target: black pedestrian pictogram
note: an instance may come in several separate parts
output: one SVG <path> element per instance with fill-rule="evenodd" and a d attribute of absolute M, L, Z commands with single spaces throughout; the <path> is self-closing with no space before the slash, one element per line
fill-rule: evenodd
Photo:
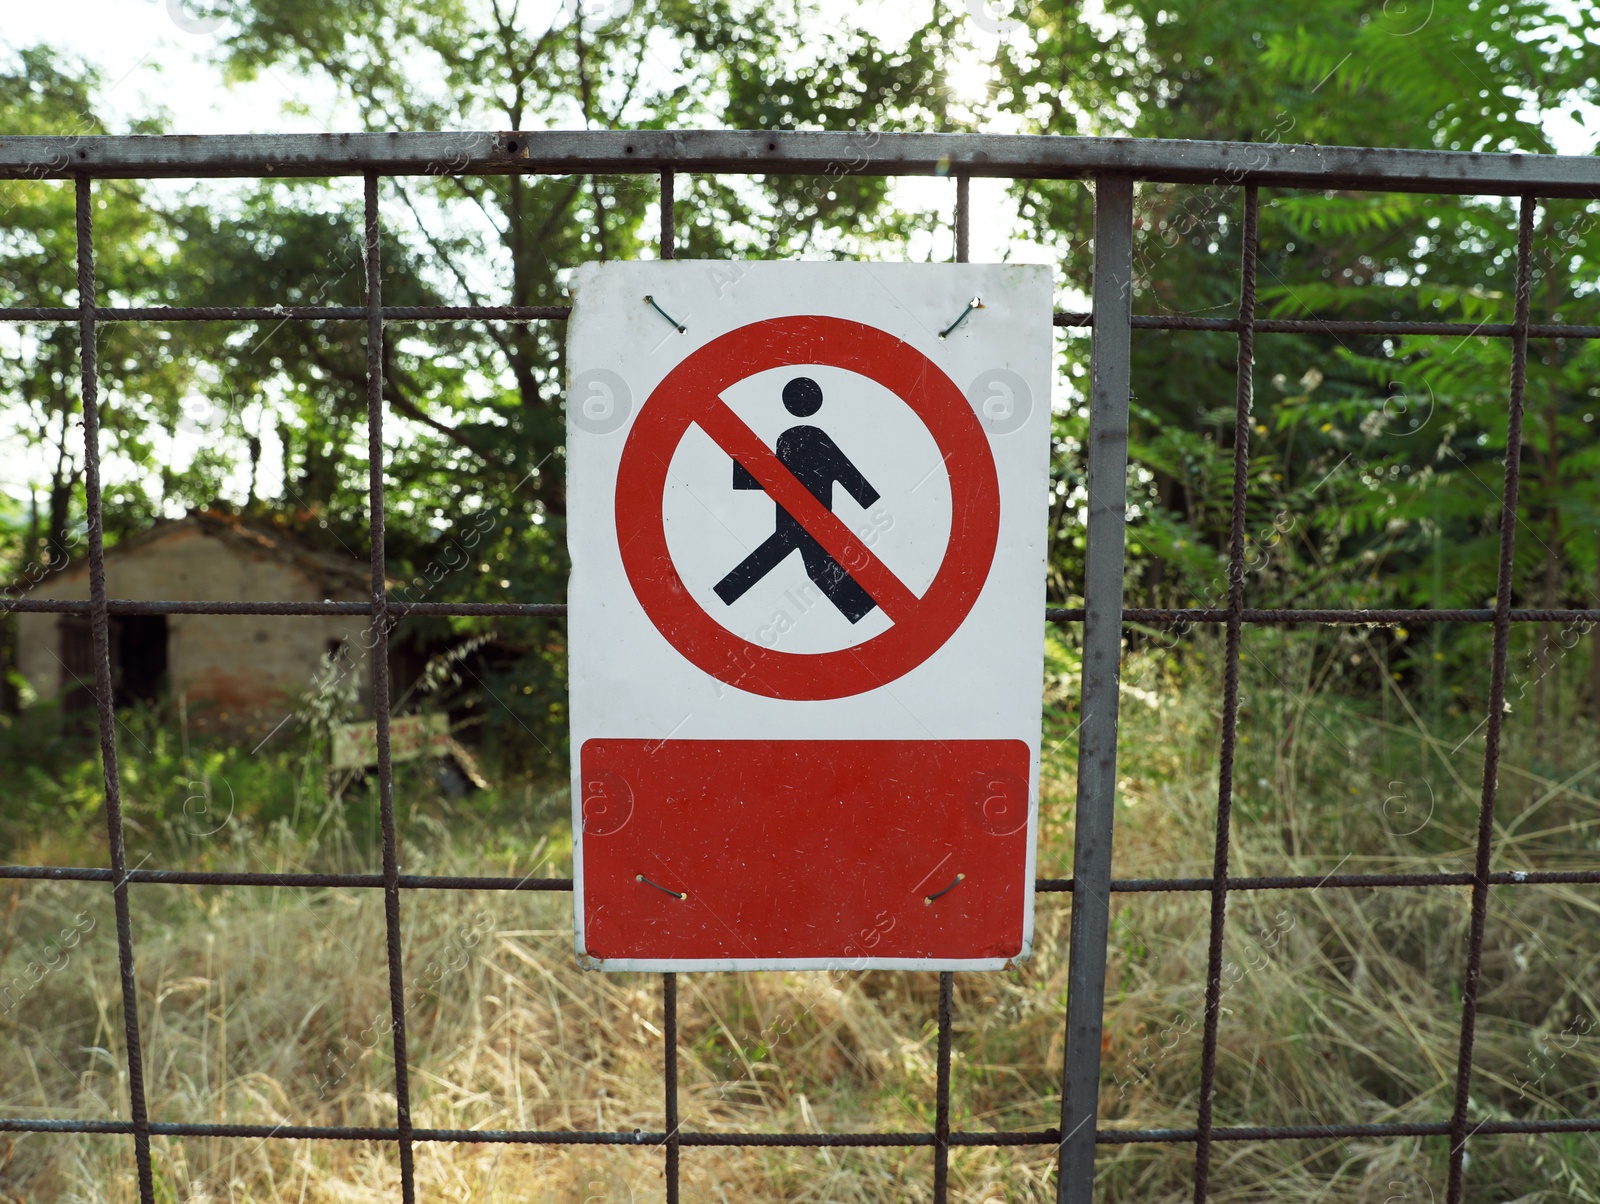
<path fill-rule="evenodd" d="M 774 533 L 715 585 L 715 591 L 726 605 L 734 603 L 796 550 L 801 553 L 808 576 L 853 625 L 877 605 L 871 597 L 796 519 L 778 504 Z M 825 431 L 815 426 L 799 425 L 786 430 L 777 441 L 776 457 L 825 508 L 832 510 L 833 485 L 838 482 L 862 508 L 875 504 L 881 497 Z M 822 388 L 811 378 L 797 377 L 784 386 L 782 397 L 785 408 L 796 417 L 810 417 L 822 406 Z M 733 466 L 733 489 L 758 490 L 763 486 L 736 460 Z"/>

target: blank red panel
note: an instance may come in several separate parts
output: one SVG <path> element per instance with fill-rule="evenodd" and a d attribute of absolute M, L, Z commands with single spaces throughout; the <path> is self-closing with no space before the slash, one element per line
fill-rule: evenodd
<path fill-rule="evenodd" d="M 788 741 L 595 739 L 582 744 L 584 949 L 598 959 L 914 958 L 965 959 L 1011 957 L 1021 952 L 1026 907 L 1030 753 L 1023 741 Z"/>

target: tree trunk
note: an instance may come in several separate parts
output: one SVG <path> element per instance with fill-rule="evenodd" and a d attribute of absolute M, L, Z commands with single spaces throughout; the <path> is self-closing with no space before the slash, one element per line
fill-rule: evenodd
<path fill-rule="evenodd" d="M 1544 505 L 1548 523 L 1548 535 L 1544 543 L 1544 557 L 1541 607 L 1554 610 L 1558 600 L 1561 563 L 1561 525 L 1559 443 L 1560 390 L 1558 380 L 1560 340 L 1550 339 L 1546 345 L 1545 362 L 1550 374 L 1545 415 L 1545 442 L 1543 470 Z M 1559 656 L 1552 635 L 1552 624 L 1547 621 L 1538 625 L 1535 664 L 1535 759 L 1539 766 L 1551 765 L 1557 777 L 1561 763 Z M 1546 253 L 1546 320 L 1554 323 L 1557 304 L 1557 281 L 1554 256 Z M 1547 215 L 1545 226 L 1548 235 L 1550 222 Z M 1546 761 L 1547 746 L 1551 754 Z"/>
<path fill-rule="evenodd" d="M 52 478 L 49 497 L 49 516 L 46 540 L 46 560 L 52 564 L 62 563 L 70 556 L 69 531 L 71 504 L 75 474 L 64 477 L 59 472 Z"/>
<path fill-rule="evenodd" d="M 72 496 L 78 475 L 70 454 L 68 442 L 72 431 L 71 416 L 74 407 L 64 393 L 57 391 L 55 397 L 61 416 L 57 447 L 57 460 L 53 469 L 49 493 L 49 517 L 46 532 L 45 558 L 47 563 L 54 565 L 61 563 L 70 555 L 69 540 L 69 527 Z"/>

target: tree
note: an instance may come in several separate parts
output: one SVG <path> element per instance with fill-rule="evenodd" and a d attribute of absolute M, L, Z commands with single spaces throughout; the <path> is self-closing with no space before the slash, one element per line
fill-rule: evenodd
<path fill-rule="evenodd" d="M 18 572 L 59 563 L 72 554 L 74 528 L 82 515 L 83 437 L 79 412 L 79 338 L 76 323 L 6 324 L 0 327 L 0 389 L 16 439 L 31 450 L 45 472 L 42 487 L 34 481 L 26 531 L 16 551 Z M 179 421 L 178 404 L 191 368 L 183 342 L 167 333 L 109 324 L 101 328 L 102 452 L 154 472 L 152 427 Z M 71 182 L 24 179 L 0 182 L 0 205 L 7 216 L 0 237 L 0 306 L 77 306 L 75 195 Z M 159 304 L 169 297 L 159 223 L 136 183 L 118 180 L 95 185 L 96 266 L 100 303 Z M 0 122 L 13 133 L 88 134 L 106 132 L 94 109 L 96 73 L 66 61 L 45 46 L 21 50 L 14 68 L 0 72 Z M 135 483 L 114 479 L 107 484 L 107 507 L 112 533 L 147 523 L 163 502 Z M 221 468 L 217 461 L 203 459 L 182 476 L 168 474 L 163 492 L 193 493 Z"/>
<path fill-rule="evenodd" d="M 936 27 L 893 52 L 865 34 L 824 26 L 807 5 L 665 0 L 633 6 L 545 5 L 535 14 L 513 0 L 432 0 L 424 4 L 228 0 L 213 7 L 232 21 L 222 60 L 233 77 L 282 68 L 332 84 L 369 129 L 670 128 L 701 125 L 752 128 L 894 128 L 909 120 L 937 120 L 943 101 L 936 72 L 944 36 Z M 390 560 L 413 597 L 487 600 L 560 598 L 566 585 L 562 327 L 555 323 L 391 326 L 385 350 L 387 401 L 400 426 L 389 447 Z M 384 181 L 386 299 L 394 303 L 563 304 L 566 275 L 580 261 L 650 255 L 657 212 L 654 182 L 636 177 L 446 176 Z M 364 359 L 359 324 L 328 323 L 211 344 L 219 398 L 272 398 L 286 410 L 279 428 L 285 458 L 285 504 L 347 546 L 359 546 L 364 528 Z M 347 186 L 264 184 L 227 215 L 192 206 L 181 217 L 186 253 L 216 302 L 360 301 L 359 203 Z M 904 234 L 922 219 L 887 212 L 885 179 L 849 174 L 826 183 L 791 177 L 730 181 L 699 175 L 679 183 L 680 253 L 691 256 L 847 254 Z M 501 633 L 537 656 L 486 683 L 521 725 L 552 746 L 561 727 L 560 630 L 500 624 Z M 470 554 L 458 554 L 461 534 L 471 528 Z"/>
<path fill-rule="evenodd" d="M 1095 17 L 1080 3 L 1045 0 L 1024 34 L 998 47 L 990 97 L 975 116 L 1004 113 L 1039 132 L 1551 152 L 1543 124 L 1550 111 L 1596 99 L 1600 47 L 1583 35 L 1594 13 L 1540 2 L 1368 6 L 1344 1 L 1260 10 L 1243 22 L 1231 8 L 1201 3 L 1113 3 Z M 1495 591 L 1500 472 L 1510 371 L 1506 339 L 1267 336 L 1258 338 L 1248 517 L 1252 605 L 1483 606 Z M 1263 190 L 1258 278 L 1261 316 L 1510 322 L 1517 219 L 1516 201 L 1334 191 L 1321 194 Z M 1129 542 L 1140 573 L 1132 594 L 1151 604 L 1218 604 L 1223 586 L 1233 418 L 1234 340 L 1227 336 L 1151 332 L 1135 339 L 1133 449 L 1138 517 Z M 1595 552 L 1567 535 L 1575 505 L 1594 513 L 1588 343 L 1575 340 L 1532 349 L 1517 589 L 1523 604 L 1583 603 Z M 1239 195 L 1230 187 L 1142 187 L 1137 209 L 1136 310 L 1227 315 L 1238 306 Z M 1541 208 L 1533 320 L 1594 323 L 1594 294 L 1580 283 L 1600 255 L 1592 204 L 1558 201 Z M 1039 181 L 1016 189 L 1035 237 L 1058 246 L 1072 282 L 1087 288 L 1088 257 L 1067 253 L 1090 238 L 1091 215 L 1079 185 Z M 1077 579 L 1070 520 L 1057 531 L 1063 581 Z M 1438 642 L 1400 657 L 1415 672 L 1442 654 Z M 1483 664 L 1475 633 L 1445 636 L 1463 655 Z M 1060 493 L 1068 499 L 1081 467 L 1069 463 Z M 1080 437 L 1078 417 L 1064 425 L 1063 439 Z"/>

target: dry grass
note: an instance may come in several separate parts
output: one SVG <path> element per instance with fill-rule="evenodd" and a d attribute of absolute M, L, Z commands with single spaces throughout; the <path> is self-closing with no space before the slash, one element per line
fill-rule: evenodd
<path fill-rule="evenodd" d="M 143 887 L 132 890 L 148 1097 L 156 1120 L 388 1125 L 394 1118 L 380 893 Z M 1447 1119 L 1451 1104 L 1467 914 L 1465 890 L 1324 890 L 1236 895 L 1230 907 L 1228 954 L 1239 966 L 1223 1000 L 1217 1116 L 1219 1125 Z M 660 989 L 655 977 L 577 971 L 567 897 L 417 892 L 404 897 L 415 1124 L 420 1127 L 661 1129 Z M 680 992 L 682 1122 L 696 1131 L 928 1130 L 933 1118 L 935 980 L 926 974 L 685 975 Z M 1457 867 L 1471 848 L 1473 744 L 1456 753 L 1467 796 L 1404 716 L 1346 721 L 1316 685 L 1274 693 L 1298 662 L 1289 648 L 1245 712 L 1236 873 Z M 1519 887 L 1493 893 L 1472 1111 L 1476 1118 L 1595 1115 L 1600 1076 L 1593 890 Z M 80 943 L 0 1020 L 0 1114 L 39 1117 L 127 1115 L 113 918 L 104 887 L 13 882 L 1 898 L 7 976 L 76 924 Z M 1119 895 L 1109 979 L 1102 1123 L 1114 1127 L 1190 1127 L 1197 1099 L 1208 899 L 1200 894 Z M 1039 901 L 1037 955 L 1015 973 L 957 976 L 953 1119 L 958 1129 L 1037 1129 L 1057 1122 L 1069 906 L 1048 895 Z M 1214 716 L 1207 695 L 1146 675 L 1129 698 L 1117 875 L 1208 872 L 1214 807 Z M 159 1200 L 374 1201 L 398 1198 L 397 1154 L 383 1143 L 156 1139 Z M 1425 1201 L 1443 1197 L 1443 1140 L 1224 1144 L 1213 1166 L 1214 1200 Z M 656 1149 L 419 1145 L 416 1168 L 421 1200 L 605 1201 L 660 1198 L 662 1157 Z M 930 1151 L 689 1150 L 682 1157 L 686 1201 L 929 1199 Z M 442 805 L 422 799 L 406 824 L 406 869 L 521 873 L 564 869 L 560 796 L 533 800 L 511 830 L 440 819 Z M 0 1197 L 22 1201 L 137 1199 L 128 1139 L 33 1134 L 0 1143 Z M 1473 1200 L 1600 1200 L 1600 1143 L 1576 1137 L 1475 1139 L 1469 1167 Z M 1509 771 L 1496 863 L 1505 868 L 1561 863 L 1590 842 L 1597 801 L 1580 783 Z M 237 820 L 213 839 L 212 864 L 257 868 L 366 863 L 371 850 L 335 822 L 314 846 L 280 829 L 254 833 Z M 955 1151 L 952 1197 L 970 1201 L 1052 1200 L 1052 1149 Z M 1194 1151 L 1189 1145 L 1102 1146 L 1105 1200 L 1186 1201 Z M 1070 743 L 1049 764 L 1042 874 L 1069 866 Z M 1435 808 L 1416 833 L 1393 822 L 1397 757 L 1428 766 Z M 90 854 L 46 844 L 18 856 L 62 862 Z"/>

